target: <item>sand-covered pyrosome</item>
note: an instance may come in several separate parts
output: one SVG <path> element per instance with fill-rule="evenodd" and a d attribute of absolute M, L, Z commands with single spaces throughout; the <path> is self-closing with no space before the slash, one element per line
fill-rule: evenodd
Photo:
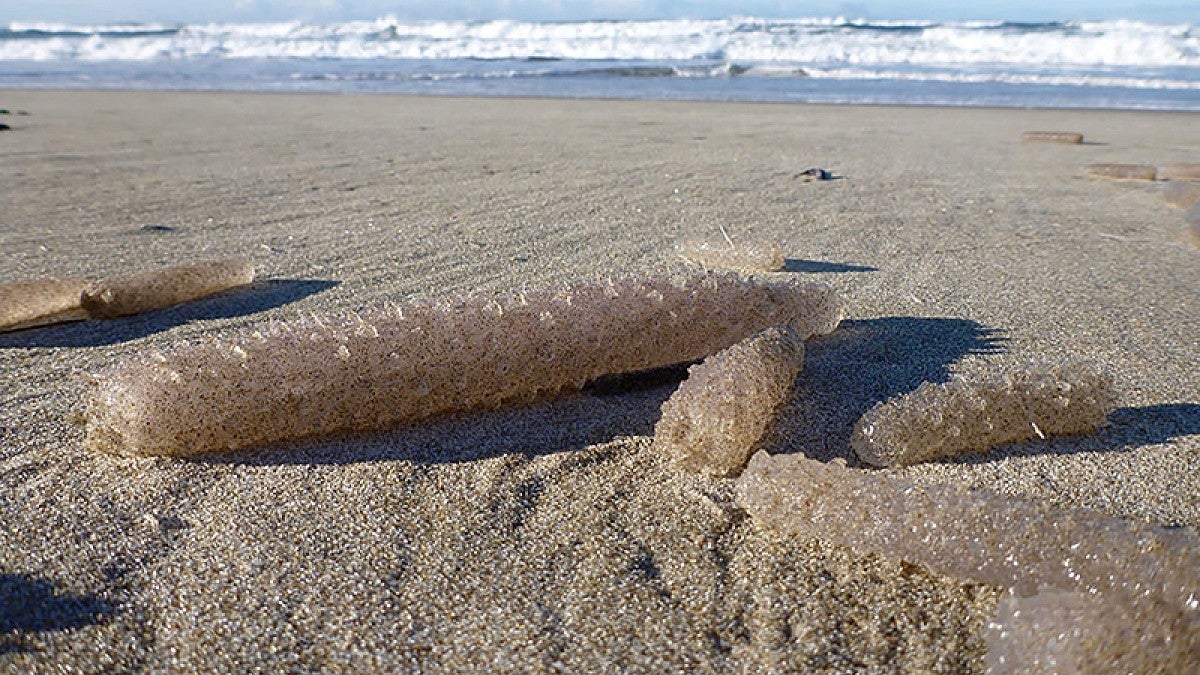
<path fill-rule="evenodd" d="M 64 321 L 85 318 L 80 305 L 80 295 L 87 282 L 81 279 L 44 277 L 35 279 L 0 284 L 0 331 L 15 330 Z"/>
<path fill-rule="evenodd" d="M 779 326 L 760 332 L 710 357 L 689 369 L 688 377 L 662 407 L 662 416 L 655 428 L 654 446 L 682 470 L 718 477 L 736 476 L 759 445 L 802 367 L 804 350 L 803 342 L 789 326 Z"/>
<path fill-rule="evenodd" d="M 676 250 L 679 256 L 687 262 L 705 267 L 731 269 L 747 272 L 777 272 L 783 269 L 786 261 L 782 247 L 775 241 L 757 240 L 736 243 L 723 237 L 686 239 L 676 243 Z"/>
<path fill-rule="evenodd" d="M 576 283 L 551 289 L 521 291 L 502 296 L 475 294 L 434 301 L 423 301 L 236 332 L 217 341 L 179 346 L 169 351 L 123 362 L 97 375 L 87 411 L 87 445 L 94 450 L 133 455 L 187 455 L 232 450 L 303 437 L 382 429 L 415 422 L 445 413 L 523 402 L 580 386 L 600 376 L 664 366 L 708 356 L 772 325 L 787 324 L 801 337 L 833 331 L 843 315 L 844 304 L 829 286 L 782 275 L 762 277 L 692 269 Z"/>
<path fill-rule="evenodd" d="M 1175 612 L 1184 615 L 1183 625 L 1200 617 L 1200 539 L 1187 530 L 1172 530 L 1083 510 L 1063 510 L 1043 503 L 1002 497 L 956 485 L 922 485 L 878 471 L 849 469 L 841 461 L 822 463 L 799 454 L 771 456 L 759 451 L 751 459 L 737 483 L 738 501 L 761 526 L 786 534 L 815 539 L 922 565 L 933 571 L 967 581 L 1012 588 L 1018 596 L 1029 597 L 1045 588 L 1097 595 L 1123 604 L 1135 615 Z"/>
<path fill-rule="evenodd" d="M 1186 209 L 1200 201 L 1200 182 L 1182 181 L 1170 181 L 1166 185 L 1163 191 L 1163 197 L 1165 201 L 1175 206 Z"/>
<path fill-rule="evenodd" d="M 110 277 L 88 285 L 83 291 L 81 301 L 83 307 L 93 318 L 113 318 L 145 312 L 208 296 L 226 290 L 251 283 L 254 279 L 254 268 L 249 260 L 242 258 L 230 258 L 155 269 L 133 274 Z"/>
<path fill-rule="evenodd" d="M 996 445 L 1049 436 L 1088 433 L 1105 424 L 1108 416 L 1115 408 L 1115 393 L 1110 377 L 1084 362 L 1034 364 L 1010 371 L 959 376 L 944 384 L 923 383 L 914 391 L 878 404 L 866 412 L 857 422 L 850 443 L 861 460 L 875 466 L 898 466 L 988 449 Z"/>
<path fill-rule="evenodd" d="M 985 630 L 988 672 L 994 675 L 1014 673 L 1051 673 L 1084 675 L 1092 673 L 1126 673 L 1171 675 L 1200 671 L 1200 631 L 1187 625 L 1188 615 L 1159 603 L 1127 603 L 1112 599 L 1078 592 L 1044 589 L 1029 598 L 1009 593 L 1003 595 L 994 617 Z"/>
<path fill-rule="evenodd" d="M 1023 140 L 1030 142 L 1042 142 L 1066 144 L 1081 144 L 1084 138 L 1082 133 L 1074 132 L 1048 131 L 1028 131 L 1023 134 Z"/>
<path fill-rule="evenodd" d="M 1173 162 L 1161 164 L 1157 166 L 1157 177 L 1161 180 L 1200 181 L 1200 163 L 1194 162 Z"/>
<path fill-rule="evenodd" d="M 1157 168 L 1153 165 L 1110 163 L 1089 164 L 1085 169 L 1089 176 L 1123 180 L 1134 180 L 1155 181 L 1157 174 Z"/>

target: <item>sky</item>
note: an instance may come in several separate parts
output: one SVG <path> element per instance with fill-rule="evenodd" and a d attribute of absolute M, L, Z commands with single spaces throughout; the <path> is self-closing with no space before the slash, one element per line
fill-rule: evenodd
<path fill-rule="evenodd" d="M 542 20 L 694 18 L 717 18 L 735 15 L 768 18 L 826 16 L 874 19 L 925 19 L 936 20 L 1001 19 L 1017 21 L 1124 18 L 1163 23 L 1200 23 L 1200 0 L 1071 0 L 1038 2 L 1034 0 L 978 0 L 974 2 L 945 3 L 934 0 L 487 0 L 220 0 L 199 3 L 194 0 L 6 0 L 0 3 L 0 26 L 13 21 L 38 21 L 82 24 L 124 22 L 228 22 L 300 20 L 325 21 L 373 18 L 390 15 L 402 20 L 455 19 L 485 20 L 498 18 Z"/>

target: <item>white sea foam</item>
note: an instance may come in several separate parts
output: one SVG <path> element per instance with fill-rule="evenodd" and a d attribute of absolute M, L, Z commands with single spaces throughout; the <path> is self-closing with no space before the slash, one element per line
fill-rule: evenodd
<path fill-rule="evenodd" d="M 1078 86 L 1176 90 L 1200 90 L 1200 80 L 1138 77 L 1115 74 L 1080 73 L 986 72 L 958 72 L 946 70 L 930 70 L 910 71 L 874 68 L 810 68 L 803 71 L 809 77 L 848 80 L 899 80 L 921 82 L 969 83 L 986 84 L 1022 84 L 1056 86 Z M 756 74 L 757 68 L 752 68 L 747 74 Z"/>
<path fill-rule="evenodd" d="M 1014 24 L 999 22 L 864 22 L 838 18 L 779 20 L 752 19 L 538 23 L 513 21 L 461 22 L 405 22 L 389 18 L 321 24 L 293 22 L 246 24 L 144 24 L 76 25 L 52 23 L 14 23 L 0 29 L 0 87 L 337 91 L 640 98 L 1075 107 L 1200 111 L 1200 26 L 1151 24 L 1127 21 Z"/>
<path fill-rule="evenodd" d="M 144 60 L 206 58 L 471 59 L 526 59 L 682 61 L 711 58 L 750 64 L 804 64 L 823 67 L 978 65 L 1085 67 L 1200 67 L 1200 31 L 1194 26 L 1152 24 L 1132 21 L 1080 22 L 1023 25 L 994 22 L 867 22 L 833 19 L 762 20 L 750 19 L 543 23 L 511 21 L 465 22 L 404 22 L 388 17 L 374 20 L 321 24 L 293 22 L 245 24 L 190 24 L 177 27 L 163 24 L 72 25 L 45 23 L 14 23 L 0 30 L 0 60 L 50 61 L 69 60 Z"/>

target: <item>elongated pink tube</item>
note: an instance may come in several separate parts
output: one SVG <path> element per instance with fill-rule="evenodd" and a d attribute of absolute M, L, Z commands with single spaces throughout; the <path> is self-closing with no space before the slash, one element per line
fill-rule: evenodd
<path fill-rule="evenodd" d="M 1157 174 L 1156 166 L 1150 165 L 1108 163 L 1099 163 L 1086 166 L 1087 175 L 1112 179 L 1155 181 Z"/>
<path fill-rule="evenodd" d="M 739 270 L 746 272 L 777 272 L 783 269 L 786 261 L 782 247 L 778 243 L 767 241 L 754 241 L 737 243 L 711 238 L 700 238 L 681 241 L 675 246 L 681 258 L 691 263 L 707 267 Z"/>
<path fill-rule="evenodd" d="M 1023 134 L 1023 140 L 1030 142 L 1044 142 L 1066 144 L 1081 144 L 1084 137 L 1082 133 L 1072 132 L 1050 131 L 1028 131 Z"/>
<path fill-rule="evenodd" d="M 156 269 L 139 273 L 106 278 L 90 285 L 83 291 L 81 299 L 82 305 L 93 318 L 116 318 L 154 310 L 197 299 L 252 282 L 254 278 L 254 266 L 245 258 L 232 258 Z"/>
<path fill-rule="evenodd" d="M 1161 603 L 1129 603 L 1116 599 L 1076 592 L 1044 589 L 1029 598 L 1007 593 L 1001 599 L 995 617 L 988 625 L 984 635 L 988 646 L 988 672 L 994 675 L 1013 673 L 1126 673 L 1169 675 L 1200 672 L 1200 631 L 1190 627 L 1186 614 Z"/>
<path fill-rule="evenodd" d="M 1200 201 L 1200 182 L 1178 181 L 1171 181 L 1166 184 L 1163 193 L 1163 197 L 1165 201 L 1175 206 L 1186 209 Z"/>
<path fill-rule="evenodd" d="M 1161 180 L 1200 181 L 1200 163 L 1194 162 L 1173 162 L 1158 165 L 1157 170 L 1157 177 Z"/>
<path fill-rule="evenodd" d="M 0 284 L 0 331 L 15 330 L 64 321 L 87 318 L 80 305 L 81 292 L 87 283 L 81 279 L 63 279 L 46 277 L 37 279 Z"/>
<path fill-rule="evenodd" d="M 845 308 L 831 287 L 790 277 L 750 277 L 728 272 L 694 271 L 614 278 L 501 296 L 472 295 L 435 302 L 420 302 L 233 333 L 216 342 L 183 345 L 167 352 L 123 362 L 97 375 L 87 414 L 87 446 L 98 451 L 134 455 L 190 455 L 247 448 L 273 442 L 345 432 L 376 430 L 411 423 L 442 414 L 527 401 L 576 387 L 600 376 L 652 368 L 703 358 L 771 325 L 788 324 L 802 337 L 834 330 Z"/>
<path fill-rule="evenodd" d="M 770 528 L 923 565 L 936 572 L 971 581 L 1013 588 L 1019 596 L 1030 596 L 1045 588 L 1109 596 L 1129 604 L 1163 605 L 1200 619 L 1200 541 L 1194 535 L 1080 510 L 1064 510 L 1038 503 L 1005 498 L 952 485 L 920 485 L 879 472 L 852 470 L 839 463 L 822 463 L 800 455 L 770 456 L 760 451 L 751 460 L 738 482 L 739 503 L 760 523 Z"/>
<path fill-rule="evenodd" d="M 788 326 L 768 328 L 690 367 L 687 378 L 662 407 L 662 416 L 655 428 L 654 445 L 657 451 L 669 457 L 682 470 L 718 477 L 736 476 L 764 437 L 779 407 L 785 400 L 802 366 L 804 351 L 804 344 Z"/>
<path fill-rule="evenodd" d="M 1115 392 L 1110 379 L 1098 370 L 1082 362 L 1032 364 L 1018 369 L 968 378 L 960 376 L 945 384 L 924 383 L 914 391 L 877 405 L 865 413 L 856 425 L 851 443 L 860 459 L 875 466 L 899 466 L 986 449 L 996 445 L 1052 435 L 1066 435 L 1090 432 L 1104 425 L 1116 406 Z"/>
<path fill-rule="evenodd" d="M 1195 202 L 1185 213 L 1185 223 L 1183 233 L 1184 239 L 1194 246 L 1200 249 L 1200 202 Z"/>

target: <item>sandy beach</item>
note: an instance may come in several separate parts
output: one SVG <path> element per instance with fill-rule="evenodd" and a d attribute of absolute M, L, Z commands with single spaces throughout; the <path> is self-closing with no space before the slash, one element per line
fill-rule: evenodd
<path fill-rule="evenodd" d="M 464 291 L 502 291 L 675 264 L 674 242 L 696 236 L 778 241 L 787 255 L 786 272 L 835 286 L 850 310 L 835 333 L 811 340 L 770 449 L 863 467 L 849 446 L 854 422 L 874 404 L 959 372 L 1075 357 L 1097 365 L 1116 382 L 1120 407 L 1097 434 L 1014 443 L 989 452 L 885 471 L 924 483 L 948 483 L 1190 531 L 1200 525 L 1200 252 L 1183 238 L 1183 213 L 1161 199 L 1162 183 L 1089 179 L 1087 164 L 1199 162 L 1198 114 L 322 95 L 0 91 L 6 131 L 0 131 L 0 282 L 51 275 L 90 278 L 225 256 L 249 256 L 260 279 L 248 288 L 142 315 L 0 334 L 0 672 L 478 671 L 655 672 L 983 672 L 983 634 L 1002 589 L 936 575 L 917 565 L 773 533 L 737 505 L 732 481 L 681 475 L 651 450 L 660 407 L 678 384 L 624 382 L 520 408 L 462 415 L 404 429 L 191 459 L 113 457 L 86 452 L 80 422 L 90 373 L 157 347 L 209 339 L 232 329 Z M 1080 131 L 1081 145 L 1022 142 L 1028 130 Z M 833 172 L 833 181 L 804 180 L 813 166 Z"/>

